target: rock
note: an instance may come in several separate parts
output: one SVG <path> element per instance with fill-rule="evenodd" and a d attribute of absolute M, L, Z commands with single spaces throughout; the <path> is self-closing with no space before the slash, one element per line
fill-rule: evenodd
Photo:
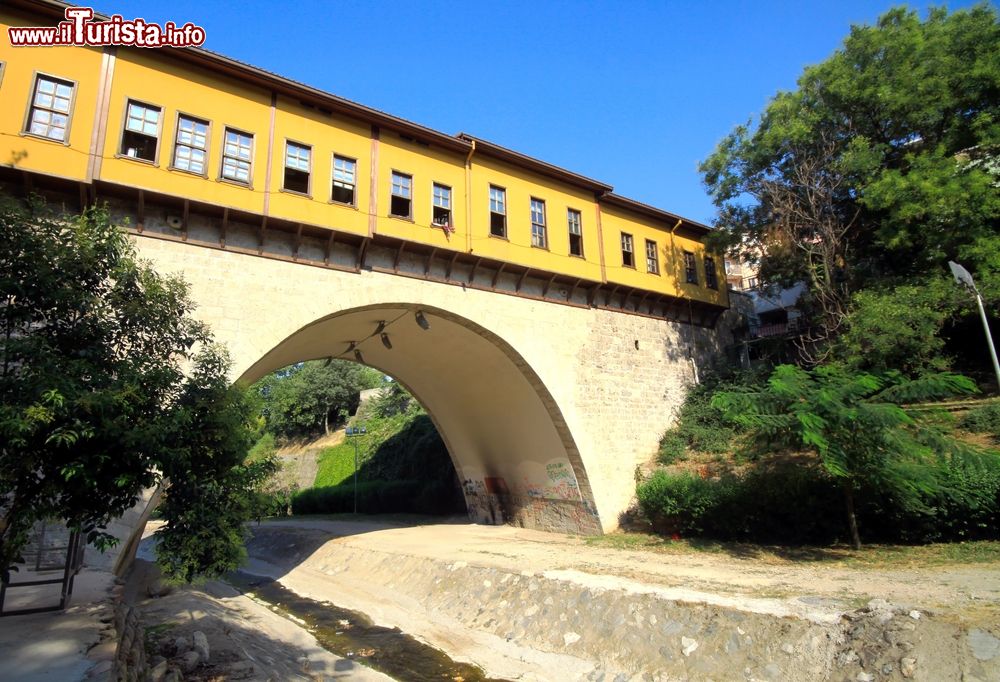
<path fill-rule="evenodd" d="M 921 614 L 919 611 L 915 610 L 911 610 L 908 614 L 911 619 L 918 620 L 921 618 Z"/>
<path fill-rule="evenodd" d="M 874 682 L 874 675 L 866 672 L 859 672 L 856 677 L 857 682 Z"/>
<path fill-rule="evenodd" d="M 112 640 L 96 645 L 87 652 L 88 658 L 95 661 L 110 661 L 114 659 L 117 651 L 118 643 Z"/>
<path fill-rule="evenodd" d="M 235 680 L 245 679 L 253 675 L 254 669 L 253 664 L 248 661 L 240 661 L 230 665 L 228 672 L 228 678 Z"/>
<path fill-rule="evenodd" d="M 87 673 L 87 678 L 106 679 L 106 676 L 110 674 L 113 664 L 111 660 L 103 660 L 94 665 Z"/>
<path fill-rule="evenodd" d="M 200 655 L 195 651 L 188 651 L 180 658 L 180 665 L 182 672 L 189 673 L 196 669 L 200 663 Z"/>
<path fill-rule="evenodd" d="M 915 674 L 916 668 L 916 659 L 912 658 L 902 658 L 900 661 L 900 671 L 904 678 L 911 678 Z"/>
<path fill-rule="evenodd" d="M 168 671 L 168 664 L 167 660 L 161 657 L 149 670 L 149 679 L 153 682 L 162 682 L 166 676 Z"/>
<path fill-rule="evenodd" d="M 885 675 L 889 675 L 893 672 L 894 668 L 893 664 L 887 663 L 882 666 L 882 673 Z"/>
<path fill-rule="evenodd" d="M 191 649 L 191 643 L 189 639 L 180 635 L 174 641 L 174 651 L 175 655 L 180 656 L 182 655 Z"/>
<path fill-rule="evenodd" d="M 206 664 L 210 659 L 210 650 L 206 635 L 200 631 L 195 631 L 193 634 L 193 648 L 199 655 L 202 661 Z"/>
<path fill-rule="evenodd" d="M 967 636 L 967 643 L 972 652 L 974 657 L 980 661 L 989 661 L 1000 656 L 1000 640 L 984 630 L 978 629 L 971 629 Z"/>
<path fill-rule="evenodd" d="M 781 649 L 785 654 L 792 655 L 794 652 L 794 647 L 790 643 L 782 644 Z"/>
<path fill-rule="evenodd" d="M 168 672 L 166 676 L 164 677 L 163 682 L 181 682 L 182 678 L 181 675 L 176 668 L 171 668 Z"/>
<path fill-rule="evenodd" d="M 681 638 L 682 649 L 682 653 L 686 656 L 688 656 L 698 648 L 699 644 L 696 640 L 686 637 Z"/>
<path fill-rule="evenodd" d="M 574 632 L 566 632 L 563 636 L 565 646 L 571 645 L 575 643 L 581 639 L 580 635 Z"/>

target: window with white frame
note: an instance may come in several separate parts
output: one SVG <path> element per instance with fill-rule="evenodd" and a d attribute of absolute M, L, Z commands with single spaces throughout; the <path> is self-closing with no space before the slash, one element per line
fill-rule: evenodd
<path fill-rule="evenodd" d="M 546 222 L 545 213 L 545 203 L 543 200 L 531 198 L 530 203 L 531 231 L 531 242 L 532 246 L 543 248 L 547 248 Z"/>
<path fill-rule="evenodd" d="M 646 256 L 647 272 L 654 274 L 659 274 L 658 249 L 656 242 L 652 240 L 646 240 L 645 243 Z"/>
<path fill-rule="evenodd" d="M 311 147 L 302 144 L 286 141 L 286 152 L 285 157 L 283 190 L 309 195 L 311 166 Z"/>
<path fill-rule="evenodd" d="M 572 209 L 568 209 L 567 216 L 569 239 L 569 254 L 575 256 L 583 257 L 582 224 L 582 216 L 579 211 Z"/>
<path fill-rule="evenodd" d="M 178 120 L 174 151 L 173 168 L 203 175 L 206 169 L 209 127 L 209 122 L 180 114 Z"/>
<path fill-rule="evenodd" d="M 160 107 L 129 100 L 127 104 L 125 125 L 122 137 L 121 154 L 128 157 L 156 163 L 157 158 L 159 136 L 162 111 Z"/>
<path fill-rule="evenodd" d="M 251 176 L 253 136 L 231 128 L 226 128 L 224 142 L 221 175 L 224 179 L 243 184 L 249 185 Z"/>
<path fill-rule="evenodd" d="M 42 75 L 37 75 L 27 123 L 26 132 L 53 140 L 67 142 L 74 86 L 71 82 Z"/>
<path fill-rule="evenodd" d="M 412 218 L 412 176 L 394 171 L 392 171 L 391 178 L 390 215 L 395 217 L 408 218 Z"/>
<path fill-rule="evenodd" d="M 491 185 L 489 189 L 490 217 L 490 234 L 493 236 L 506 238 L 507 234 L 506 225 L 506 194 L 505 189 Z"/>
<path fill-rule="evenodd" d="M 432 199 L 433 211 L 432 224 L 435 226 L 450 227 L 452 219 L 451 212 L 451 188 L 434 182 Z"/>
<path fill-rule="evenodd" d="M 624 267 L 635 268 L 634 244 L 632 235 L 625 233 L 621 233 L 621 241 L 622 261 Z"/>
<path fill-rule="evenodd" d="M 356 160 L 344 156 L 334 155 L 333 160 L 333 174 L 331 200 L 335 202 L 351 205 L 355 205 L 356 189 Z"/>

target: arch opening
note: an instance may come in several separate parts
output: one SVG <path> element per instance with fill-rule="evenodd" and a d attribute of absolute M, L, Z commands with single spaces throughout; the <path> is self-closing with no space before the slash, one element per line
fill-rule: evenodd
<path fill-rule="evenodd" d="M 440 308 L 406 303 L 385 303 L 343 310 L 310 323 L 285 338 L 244 372 L 239 381 L 250 383 L 275 370 L 298 362 L 332 357 L 361 362 L 397 379 L 424 407 L 444 441 L 460 481 L 471 521 L 490 524 L 504 523 L 546 530 L 591 534 L 602 532 L 589 481 L 573 438 L 552 395 L 522 356 L 502 338 L 468 319 Z M 426 324 L 418 323 L 418 312 Z"/>

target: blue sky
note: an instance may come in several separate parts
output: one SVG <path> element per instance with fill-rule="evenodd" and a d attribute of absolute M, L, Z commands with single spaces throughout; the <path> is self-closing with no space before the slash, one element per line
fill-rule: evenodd
<path fill-rule="evenodd" d="M 854 23 L 871 23 L 896 3 L 867 0 L 686 2 L 403 2 L 302 0 L 295 2 L 120 1 L 101 0 L 96 10 L 154 21 L 194 22 L 208 31 L 205 47 L 447 133 L 467 132 L 613 185 L 618 193 L 709 224 L 715 212 L 696 167 L 732 127 L 761 111 L 775 91 L 793 88 L 804 66 L 824 60 L 837 48 Z M 928 3 L 910 4 L 924 12 Z M 972 5 L 961 1 L 950 8 Z"/>

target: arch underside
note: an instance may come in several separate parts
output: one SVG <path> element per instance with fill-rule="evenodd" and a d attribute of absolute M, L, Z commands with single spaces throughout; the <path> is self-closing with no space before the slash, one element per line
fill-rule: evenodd
<path fill-rule="evenodd" d="M 356 360 L 350 344 L 355 341 L 365 363 L 398 379 L 421 402 L 439 430 L 456 467 L 472 520 L 482 523 L 507 523 L 540 529 L 599 535 L 601 527 L 586 471 L 558 405 L 534 371 L 514 349 L 500 337 L 465 318 L 437 308 L 401 303 L 389 303 L 355 308 L 336 313 L 301 328 L 269 351 L 239 378 L 249 384 L 272 371 L 300 361 L 333 357 Z M 391 350 L 374 333 L 380 322 L 385 322 Z M 430 325 L 423 330 L 414 317 L 419 309 Z"/>

